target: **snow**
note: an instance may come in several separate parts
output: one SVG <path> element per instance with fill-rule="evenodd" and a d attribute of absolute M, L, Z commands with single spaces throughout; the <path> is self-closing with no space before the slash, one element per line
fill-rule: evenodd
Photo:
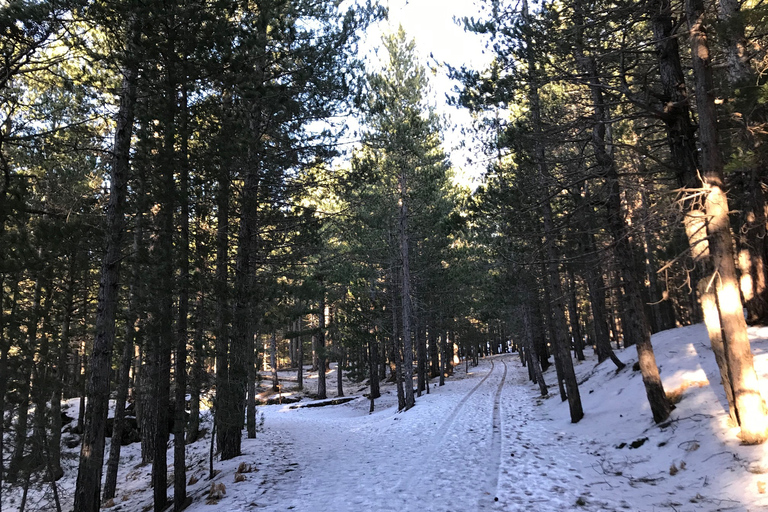
<path fill-rule="evenodd" d="M 312 408 L 294 406 L 306 403 L 259 406 L 264 422 L 256 439 L 243 440 L 243 455 L 231 461 L 215 461 L 217 483 L 224 483 L 227 492 L 213 504 L 206 504 L 211 486 L 206 474 L 210 436 L 188 447 L 188 476 L 199 480 L 187 488 L 192 500 L 189 511 L 359 511 L 363 510 L 434 511 L 502 510 L 506 511 L 617 510 L 646 511 L 768 511 L 768 445 L 741 446 L 735 427 L 728 424 L 727 406 L 704 326 L 697 325 L 654 334 L 653 343 L 666 391 L 683 393 L 669 421 L 659 427 L 653 423 L 639 372 L 631 370 L 637 358 L 634 348 L 616 352 L 628 367 L 617 373 L 609 360 L 597 366 L 591 351 L 586 362 L 575 362 L 585 414 L 580 423 L 571 424 L 567 404 L 559 400 L 553 368 L 544 374 L 552 394 L 542 399 L 515 353 L 483 358 L 477 367 L 459 365 L 443 387 L 432 386 L 410 411 L 397 413 L 394 387 L 387 383 L 372 415 L 361 383 L 345 383 L 345 394 L 359 397 L 349 403 Z M 140 511 L 151 505 L 150 466 L 140 466 L 139 444 L 124 447 L 115 505 L 108 510 Z M 768 328 L 749 328 L 763 395 L 768 397 Z M 67 474 L 59 482 L 66 509 L 70 507 L 76 473 L 76 458 L 67 459 Z M 2 510 L 16 510 L 20 489 L 4 489 Z M 52 510 L 41 491 L 32 490 L 31 510 Z M 287 377 L 296 375 L 280 372 L 285 387 L 283 396 L 295 394 Z M 336 369 L 328 373 L 329 396 L 335 395 Z M 241 462 L 253 469 L 234 479 Z M 316 373 L 305 381 L 311 392 L 316 385 Z M 76 415 L 77 400 L 70 404 L 69 416 Z"/>

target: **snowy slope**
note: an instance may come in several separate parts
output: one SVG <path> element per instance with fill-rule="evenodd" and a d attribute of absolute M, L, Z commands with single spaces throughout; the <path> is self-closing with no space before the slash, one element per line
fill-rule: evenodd
<path fill-rule="evenodd" d="M 667 391 L 684 390 L 670 421 L 660 427 L 653 424 L 639 373 L 630 369 L 637 356 L 632 348 L 617 353 L 628 367 L 617 374 L 609 361 L 596 367 L 594 358 L 575 365 L 586 415 L 579 424 L 570 424 L 567 405 L 559 400 L 553 370 L 545 375 L 553 395 L 542 400 L 515 354 L 489 357 L 465 374 L 463 362 L 444 387 L 432 387 L 409 412 L 397 413 L 393 386 L 387 384 L 373 414 L 368 414 L 369 401 L 358 394 L 368 390 L 349 382 L 345 393 L 361 397 L 346 404 L 316 408 L 296 407 L 292 404 L 262 406 L 264 425 L 256 440 L 243 440 L 244 455 L 232 461 L 216 461 L 216 483 L 223 483 L 227 494 L 207 505 L 211 482 L 206 480 L 209 437 L 188 447 L 188 476 L 200 479 L 188 488 L 193 501 L 189 511 L 365 511 L 369 510 L 428 511 L 504 510 L 508 511 L 613 510 L 652 511 L 768 510 L 768 495 L 760 493 L 768 479 L 768 446 L 741 446 L 737 437 L 738 429 L 729 426 L 717 369 L 703 325 L 657 333 L 652 339 Z M 116 503 L 110 510 L 141 511 L 151 504 L 150 467 L 138 465 L 138 445 L 124 447 L 125 460 L 120 473 Z M 768 398 L 768 329 L 751 329 L 756 367 Z M 60 482 L 63 496 L 70 498 L 77 470 L 73 467 Z M 27 510 L 48 510 L 41 492 L 31 492 L 35 505 Z M 251 468 L 235 482 L 235 472 L 242 462 Z M 336 371 L 330 371 L 328 389 L 334 394 Z M 5 491 L 3 510 L 15 510 Z M 18 504 L 18 488 L 10 496 Z"/>

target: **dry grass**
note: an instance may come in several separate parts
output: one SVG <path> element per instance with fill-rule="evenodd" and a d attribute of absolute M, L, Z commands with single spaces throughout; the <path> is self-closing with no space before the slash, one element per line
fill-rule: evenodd
<path fill-rule="evenodd" d="M 684 392 L 688 389 L 694 387 L 700 388 L 709 385 L 709 381 L 684 381 L 682 385 L 675 389 L 671 391 L 666 392 L 667 399 L 673 404 L 677 404 L 682 400 Z"/>

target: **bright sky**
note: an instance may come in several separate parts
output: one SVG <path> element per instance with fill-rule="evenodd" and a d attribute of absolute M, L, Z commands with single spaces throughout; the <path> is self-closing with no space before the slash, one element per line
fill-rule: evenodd
<path fill-rule="evenodd" d="M 383 24 L 381 32 L 394 32 L 401 23 L 407 35 L 414 39 L 424 63 L 430 69 L 445 62 L 455 67 L 466 65 L 479 70 L 490 62 L 490 55 L 483 53 L 484 45 L 480 36 L 464 31 L 463 27 L 454 22 L 454 18 L 477 17 L 480 9 L 478 0 L 381 0 L 382 4 L 389 7 L 389 21 Z M 455 127 L 447 127 L 444 134 L 446 151 L 450 154 L 453 165 L 457 169 L 456 178 L 459 183 L 469 185 L 480 176 L 484 169 L 484 164 L 477 161 L 478 150 L 472 148 L 472 141 L 460 133 L 461 127 L 471 128 L 470 115 L 464 110 L 450 107 L 446 104 L 445 95 L 451 92 L 456 83 L 447 78 L 447 68 L 439 67 L 430 81 L 436 97 L 432 100 L 439 114 L 447 116 Z M 381 34 L 369 31 L 370 45 L 379 44 Z M 463 140 L 470 146 L 463 149 L 455 149 Z M 467 163 L 471 156 L 476 163 Z"/>

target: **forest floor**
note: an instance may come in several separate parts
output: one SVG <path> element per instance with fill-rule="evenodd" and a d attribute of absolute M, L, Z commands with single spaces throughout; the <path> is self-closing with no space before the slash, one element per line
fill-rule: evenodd
<path fill-rule="evenodd" d="M 243 455 L 232 461 L 215 460 L 216 482 L 227 489 L 219 498 L 210 499 L 211 480 L 207 480 L 210 435 L 188 447 L 188 477 L 198 480 L 187 488 L 192 501 L 188 511 L 369 511 L 549 511 L 574 510 L 603 511 L 749 511 L 768 510 L 768 446 L 743 446 L 737 438 L 738 430 L 728 424 L 726 401 L 704 327 L 698 325 L 655 334 L 653 342 L 666 390 L 682 397 L 669 421 L 659 426 L 653 424 L 639 372 L 631 370 L 637 356 L 633 348 L 616 352 L 628 366 L 618 373 L 609 361 L 597 366 L 590 349 L 586 362 L 575 362 L 586 417 L 577 424 L 570 424 L 567 404 L 559 399 L 553 367 L 545 375 L 551 395 L 543 400 L 514 353 L 484 358 L 476 368 L 461 363 L 443 388 L 434 384 L 410 411 L 398 413 L 394 386 L 386 384 L 372 414 L 362 383 L 345 382 L 345 395 L 359 397 L 345 404 L 313 408 L 302 407 L 312 400 L 258 407 L 263 421 L 256 439 L 243 440 Z M 139 444 L 124 447 L 116 503 L 108 510 L 134 512 L 151 509 L 150 467 L 140 465 Z M 768 398 L 768 328 L 750 328 L 756 364 L 764 395 Z M 76 449 L 71 449 L 65 476 L 58 482 L 66 510 L 70 509 L 76 470 Z M 47 486 L 33 485 L 27 510 L 53 510 Z M 2 511 L 17 510 L 20 490 L 4 488 Z M 285 396 L 292 396 L 292 374 L 282 372 Z M 328 395 L 335 395 L 336 367 L 328 373 Z M 307 394 L 316 388 L 316 374 L 307 375 Z M 69 415 L 76 414 L 76 401 L 71 401 Z M 235 482 L 237 467 L 246 470 Z M 172 453 L 169 449 L 169 472 L 172 468 Z"/>

